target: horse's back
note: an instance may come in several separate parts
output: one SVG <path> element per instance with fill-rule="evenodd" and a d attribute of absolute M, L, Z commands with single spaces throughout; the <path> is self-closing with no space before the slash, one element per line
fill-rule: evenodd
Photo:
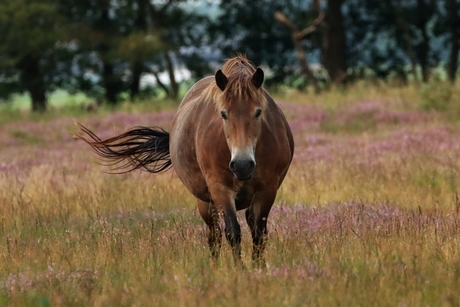
<path fill-rule="evenodd" d="M 279 106 L 274 101 L 267 91 L 265 91 L 265 96 L 268 102 L 269 107 L 273 110 L 276 110 L 276 117 L 277 115 L 279 121 L 282 123 L 282 127 L 279 127 L 281 133 L 286 135 L 287 140 L 289 145 L 289 147 L 288 151 L 291 159 L 291 161 L 294 153 L 294 141 L 292 132 L 287 120 L 284 114 Z"/>
<path fill-rule="evenodd" d="M 170 135 L 170 155 L 173 167 L 176 173 L 188 190 L 198 198 L 204 201 L 210 201 L 210 197 L 207 188 L 206 182 L 197 160 L 196 149 L 196 135 L 203 117 L 206 117 L 206 112 L 208 108 L 205 107 L 202 97 L 203 92 L 214 80 L 214 76 L 210 76 L 202 79 L 195 83 L 185 95 L 179 107 L 172 124 Z"/>
<path fill-rule="evenodd" d="M 214 80 L 214 76 L 208 76 L 198 81 L 191 87 L 182 100 L 179 106 L 179 110 L 184 106 L 192 101 L 194 101 L 199 97 L 200 97 L 203 92 Z"/>

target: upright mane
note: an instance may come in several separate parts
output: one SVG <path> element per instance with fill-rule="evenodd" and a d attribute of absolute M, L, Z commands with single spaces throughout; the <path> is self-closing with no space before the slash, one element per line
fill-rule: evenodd
<path fill-rule="evenodd" d="M 214 101 L 217 107 L 222 106 L 223 101 L 231 102 L 236 100 L 243 101 L 251 100 L 254 101 L 260 101 L 261 107 L 265 106 L 265 96 L 262 87 L 258 88 L 251 82 L 251 79 L 256 70 L 250 62 L 245 56 L 239 54 L 234 57 L 227 59 L 221 70 L 228 80 L 228 83 L 224 91 L 221 91 L 215 82 L 212 82 L 204 92 L 205 99 L 208 101 Z"/>

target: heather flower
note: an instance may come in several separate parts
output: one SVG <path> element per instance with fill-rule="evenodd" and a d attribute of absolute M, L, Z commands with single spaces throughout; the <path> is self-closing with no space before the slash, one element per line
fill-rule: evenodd
<path fill-rule="evenodd" d="M 23 292 L 27 292 L 40 284 L 59 283 L 57 284 L 66 283 L 77 286 L 86 286 L 95 282 L 99 278 L 99 273 L 97 270 L 87 269 L 78 269 L 71 271 L 66 271 L 61 269 L 57 270 L 52 266 L 49 265 L 46 271 L 34 272 L 30 271 L 24 272 L 20 272 L 16 274 L 10 274 L 2 281 L 0 281 L 0 287 L 6 292 L 14 292 L 18 291 Z"/>
<path fill-rule="evenodd" d="M 394 235 L 404 232 L 409 232 L 414 230 L 429 229 L 442 229 L 447 232 L 453 232 L 460 217 L 459 213 L 452 212 L 447 216 L 434 212 L 422 212 L 410 210 L 404 210 L 395 206 L 389 205 L 384 203 L 378 204 L 366 204 L 354 201 L 348 201 L 350 202 L 331 204 L 325 207 L 308 206 L 300 203 L 289 205 L 281 203 L 272 209 L 269 220 L 269 227 L 276 235 L 289 236 L 296 234 L 335 233 L 367 233 L 372 232 L 377 235 L 382 236 Z"/>

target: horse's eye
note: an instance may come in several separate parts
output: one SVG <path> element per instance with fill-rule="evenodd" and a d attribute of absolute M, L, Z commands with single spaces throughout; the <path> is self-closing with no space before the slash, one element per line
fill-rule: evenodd
<path fill-rule="evenodd" d="M 260 109 L 256 109 L 255 114 L 255 118 L 259 118 L 262 112 L 262 110 Z"/>
<path fill-rule="evenodd" d="M 227 114 L 223 109 L 220 113 L 222 118 L 225 120 L 227 120 L 228 116 L 227 118 Z"/>

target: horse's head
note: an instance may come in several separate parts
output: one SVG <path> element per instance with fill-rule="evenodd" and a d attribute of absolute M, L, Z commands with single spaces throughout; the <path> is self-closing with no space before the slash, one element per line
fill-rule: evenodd
<path fill-rule="evenodd" d="M 222 118 L 224 132 L 231 155 L 229 167 L 238 180 L 248 180 L 252 178 L 256 166 L 255 151 L 258 139 L 261 132 L 262 120 L 266 102 L 263 89 L 261 88 L 264 78 L 264 72 L 258 67 L 255 71 L 251 66 L 251 74 L 245 74 L 229 74 L 226 76 L 220 69 L 215 75 L 215 80 L 217 85 L 222 92 L 221 98 L 217 106 L 217 110 Z"/>

